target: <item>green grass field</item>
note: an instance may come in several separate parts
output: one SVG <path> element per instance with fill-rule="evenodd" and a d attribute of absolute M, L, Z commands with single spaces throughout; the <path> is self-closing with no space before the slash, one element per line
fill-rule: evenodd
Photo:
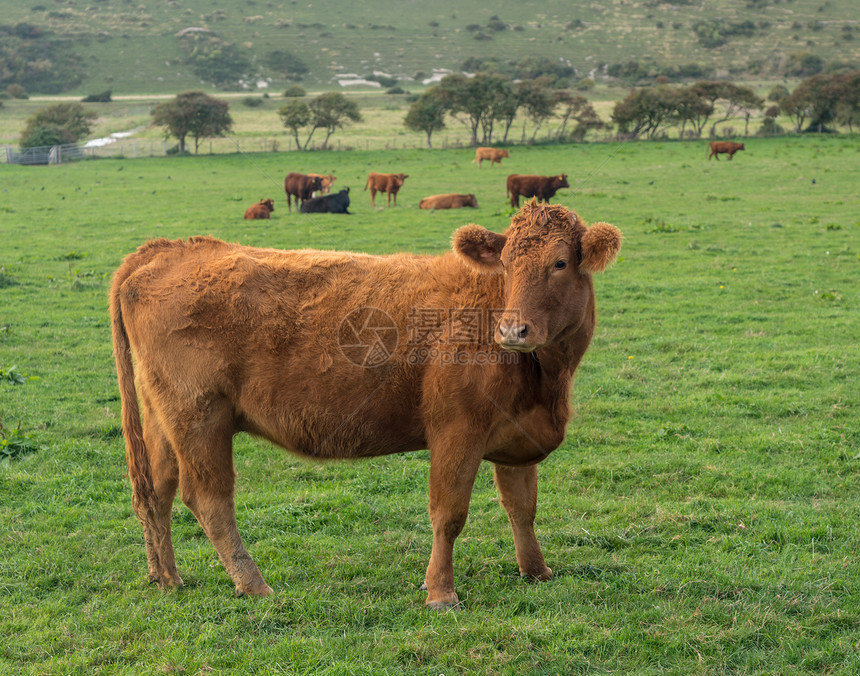
<path fill-rule="evenodd" d="M 860 138 L 749 139 L 733 161 L 708 161 L 705 141 L 514 148 L 502 168 L 475 168 L 472 150 L 294 153 L 90 161 L 51 167 L 0 166 L 0 425 L 0 531 L 0 674 L 294 673 L 298 674 L 853 673 L 860 671 L 860 426 L 858 420 L 860 353 L 860 205 L 856 198 Z M 244 540 L 275 593 L 267 599 L 234 598 L 233 586 L 192 514 L 177 500 L 173 523 L 178 566 L 187 587 L 168 594 L 148 585 L 142 531 L 131 510 L 106 303 L 110 275 L 123 257 L 148 238 L 210 234 L 246 244 L 385 252 L 442 252 L 456 227 L 470 221 L 503 231 L 511 214 L 503 193 L 506 174 L 567 172 L 572 187 L 557 197 L 588 221 L 609 220 L 626 234 L 620 260 L 595 281 L 600 323 L 571 395 L 578 411 L 565 442 L 541 467 L 537 534 L 556 579 L 535 585 L 519 579 L 510 531 L 487 465 L 478 475 L 468 522 L 455 550 L 455 582 L 466 612 L 441 614 L 426 611 L 421 584 L 430 551 L 426 452 L 352 463 L 311 464 L 244 435 L 236 438 L 237 515 Z M 291 170 L 337 173 L 335 189 L 350 186 L 353 216 L 287 214 L 282 179 Z M 410 173 L 395 208 L 373 210 L 362 186 L 369 170 Z M 475 192 L 481 208 L 437 213 L 417 209 L 420 197 L 446 191 Z M 263 196 L 277 199 L 272 220 L 245 222 L 243 209 Z"/>

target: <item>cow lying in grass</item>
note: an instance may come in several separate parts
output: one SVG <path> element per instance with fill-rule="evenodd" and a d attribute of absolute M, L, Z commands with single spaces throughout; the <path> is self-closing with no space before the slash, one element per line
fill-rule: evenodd
<path fill-rule="evenodd" d="M 495 481 L 512 528 L 518 565 L 523 574 L 541 581 L 552 577 L 534 533 L 537 498 L 537 465 L 562 443 L 568 423 L 573 375 L 594 333 L 596 316 L 592 275 L 605 269 L 620 251 L 621 233 L 606 222 L 589 226 L 563 206 L 528 202 L 503 235 L 469 224 L 454 232 L 453 251 L 440 256 L 403 254 L 383 256 L 310 250 L 288 251 L 240 246 L 207 237 L 151 241 L 126 257 L 113 278 L 110 297 L 113 337 L 134 510 L 143 526 L 150 580 L 162 587 L 181 586 L 170 535 L 171 510 L 177 488 L 217 551 L 239 594 L 268 595 L 271 591 L 240 539 L 234 509 L 233 436 L 241 430 L 262 437 L 295 453 L 315 459 L 356 458 L 430 449 L 429 509 L 434 541 L 425 578 L 428 606 L 439 609 L 459 604 L 454 585 L 453 546 L 466 521 L 473 484 L 482 460 L 494 464 Z"/>
<path fill-rule="evenodd" d="M 304 201 L 301 206 L 300 213 L 338 213 L 349 214 L 348 209 L 350 202 L 348 187 L 333 195 L 321 195 Z"/>
<path fill-rule="evenodd" d="M 427 197 L 422 199 L 419 203 L 419 208 L 424 209 L 444 209 L 470 207 L 477 208 L 478 206 L 476 198 L 474 194 L 441 194 Z"/>
<path fill-rule="evenodd" d="M 272 199 L 262 199 L 261 201 L 249 207 L 244 214 L 244 219 L 269 219 L 272 211 L 274 210 L 274 203 Z"/>

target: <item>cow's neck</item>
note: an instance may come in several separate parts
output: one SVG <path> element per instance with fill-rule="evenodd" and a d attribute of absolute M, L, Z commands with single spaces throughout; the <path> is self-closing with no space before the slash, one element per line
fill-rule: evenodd
<path fill-rule="evenodd" d="M 569 396 L 573 375 L 590 342 L 595 324 L 594 304 L 590 302 L 585 321 L 577 327 L 572 327 L 564 331 L 551 342 L 536 351 L 536 357 L 540 365 L 542 390 L 550 397 L 563 397 L 566 401 Z"/>

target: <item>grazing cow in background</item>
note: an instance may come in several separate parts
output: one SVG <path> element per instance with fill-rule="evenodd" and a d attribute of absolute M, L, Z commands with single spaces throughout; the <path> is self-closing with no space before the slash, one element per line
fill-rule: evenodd
<path fill-rule="evenodd" d="M 313 173 L 306 174 L 311 177 L 316 177 L 320 178 L 321 183 L 321 187 L 318 194 L 326 194 L 330 193 L 332 185 L 336 181 L 336 177 L 330 173 L 326 175 Z"/>
<path fill-rule="evenodd" d="M 271 213 L 274 209 L 274 203 L 272 199 L 262 199 L 260 202 L 253 205 L 247 209 L 244 215 L 244 219 L 269 219 Z"/>
<path fill-rule="evenodd" d="M 491 166 L 496 163 L 501 164 L 501 159 L 510 157 L 508 150 L 488 147 L 478 147 L 476 150 L 476 156 L 473 162 L 477 162 L 479 169 L 481 166 L 482 161 L 486 159 L 491 161 Z"/>
<path fill-rule="evenodd" d="M 391 207 L 391 199 L 393 194 L 394 200 L 394 206 L 396 206 L 397 194 L 408 175 L 403 173 L 390 174 L 386 174 L 371 172 L 368 177 L 364 190 L 370 189 L 372 207 L 375 207 L 375 194 L 378 192 L 386 192 L 388 198 L 387 205 Z"/>
<path fill-rule="evenodd" d="M 738 151 L 745 150 L 744 144 L 728 141 L 715 141 L 710 143 L 710 148 L 709 161 L 713 156 L 719 161 L 718 154 L 723 153 L 728 154 L 728 159 L 732 160 L 733 155 Z"/>
<path fill-rule="evenodd" d="M 523 175 L 512 174 L 507 177 L 506 195 L 510 196 L 511 206 L 519 208 L 519 196 L 528 198 L 535 197 L 538 201 L 549 202 L 559 189 L 570 187 L 565 174 L 553 176 Z"/>
<path fill-rule="evenodd" d="M 442 194 L 427 197 L 422 199 L 419 203 L 419 208 L 424 209 L 446 209 L 468 207 L 478 208 L 477 199 L 474 194 Z"/>
<path fill-rule="evenodd" d="M 442 609 L 459 604 L 454 585 L 453 548 L 467 518 L 474 479 L 483 460 L 495 465 L 495 482 L 512 528 L 520 573 L 541 581 L 552 577 L 535 536 L 538 464 L 563 442 L 569 420 L 572 379 L 595 331 L 596 311 L 592 275 L 605 269 L 616 257 L 623 237 L 614 226 L 601 222 L 588 227 L 573 210 L 529 201 L 502 235 L 472 224 L 455 231 L 452 252 L 441 255 L 373 255 L 311 250 L 290 251 L 242 246 L 207 237 L 152 240 L 127 256 L 114 275 L 110 295 L 111 322 L 133 508 L 144 529 L 150 581 L 165 587 L 181 586 L 171 539 L 171 514 L 177 488 L 215 547 L 239 594 L 268 595 L 271 591 L 242 542 L 235 517 L 233 438 L 240 430 L 262 437 L 299 455 L 317 459 L 348 459 L 430 449 L 429 504 L 433 543 L 425 578 L 428 607 Z M 423 310 L 421 326 L 416 331 L 415 316 Z"/>
<path fill-rule="evenodd" d="M 292 172 L 286 175 L 284 185 L 286 195 L 288 203 L 289 211 L 291 211 L 291 198 L 295 196 L 296 205 L 298 208 L 303 201 L 312 197 L 314 192 L 321 189 L 321 179 L 317 176 L 310 176 L 296 172 Z"/>
<path fill-rule="evenodd" d="M 331 195 L 321 195 L 302 202 L 300 213 L 338 213 L 349 214 L 348 207 L 350 203 L 349 192 L 348 187 L 335 194 Z"/>

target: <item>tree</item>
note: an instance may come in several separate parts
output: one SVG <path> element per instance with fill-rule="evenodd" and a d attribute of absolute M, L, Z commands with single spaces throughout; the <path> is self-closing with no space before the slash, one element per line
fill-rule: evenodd
<path fill-rule="evenodd" d="M 716 103 L 720 102 L 723 108 L 724 116 L 713 123 L 709 134 L 712 138 L 716 136 L 716 128 L 718 124 L 747 111 L 763 108 L 764 101 L 754 93 L 753 89 L 743 86 L 739 86 L 727 81 L 704 81 L 696 83 L 696 88 L 700 96 L 716 108 Z"/>
<path fill-rule="evenodd" d="M 803 80 L 794 91 L 780 102 L 780 107 L 795 123 L 797 131 L 801 131 L 805 120 L 810 119 L 805 131 L 827 131 L 826 125 L 836 120 L 842 114 L 843 119 L 852 120 L 853 116 L 845 114 L 852 108 L 850 88 L 851 76 L 818 74 Z M 855 103 L 857 94 L 855 90 L 853 96 Z M 856 103 L 852 105 L 856 111 Z"/>
<path fill-rule="evenodd" d="M 571 139 L 579 142 L 583 141 L 588 131 L 604 128 L 605 124 L 600 119 L 591 103 L 584 97 L 580 95 L 573 95 L 566 91 L 560 91 L 555 94 L 557 102 L 563 107 L 560 117 L 562 122 L 558 132 L 558 138 L 566 141 L 566 129 L 569 121 L 573 120 L 577 123 L 570 135 Z"/>
<path fill-rule="evenodd" d="M 323 129 L 327 132 L 321 148 L 326 149 L 329 138 L 336 129 L 342 129 L 344 125 L 350 121 L 357 122 L 362 120 L 357 103 L 338 92 L 329 92 L 320 95 L 310 102 L 309 106 L 312 117 L 312 124 L 311 137 L 316 129 Z"/>
<path fill-rule="evenodd" d="M 837 104 L 837 121 L 848 126 L 849 132 L 853 133 L 853 126 L 860 116 L 860 70 L 856 70 L 841 76 L 844 82 L 844 87 L 842 96 Z"/>
<path fill-rule="evenodd" d="M 91 121 L 97 117 L 96 112 L 86 110 L 79 102 L 55 104 L 39 111 L 28 119 L 22 132 L 20 143 L 21 148 L 74 143 L 90 134 L 91 130 Z"/>
<path fill-rule="evenodd" d="M 405 126 L 413 131 L 426 133 L 428 149 L 432 147 L 431 140 L 432 133 L 445 128 L 445 118 L 447 111 L 444 99 L 435 87 L 427 90 L 415 101 L 411 105 L 404 121 Z"/>
<path fill-rule="evenodd" d="M 702 96 L 700 91 L 694 86 L 682 87 L 673 91 L 674 97 L 673 104 L 673 118 L 681 124 L 680 135 L 683 139 L 687 123 L 692 124 L 696 137 L 701 137 L 702 131 L 709 118 L 714 111 L 714 106 L 709 100 Z"/>
<path fill-rule="evenodd" d="M 193 91 L 178 94 L 173 100 L 157 104 L 152 112 L 154 125 L 165 126 L 165 136 L 175 135 L 179 142 L 179 153 L 186 152 L 185 139 L 190 134 L 195 141 L 195 153 L 197 153 L 200 138 L 223 136 L 232 128 L 232 119 L 228 111 L 229 107 L 227 103 L 209 96 L 203 92 Z"/>
<path fill-rule="evenodd" d="M 362 120 L 357 104 L 338 92 L 327 92 L 312 100 L 309 104 L 302 101 L 291 101 L 280 108 L 279 114 L 285 127 L 292 130 L 298 149 L 307 149 L 316 130 L 325 129 L 326 135 L 321 148 L 326 149 L 329 138 L 337 129 L 342 128 L 349 121 L 357 122 Z M 312 127 L 303 145 L 299 138 L 299 129 L 308 126 Z"/>
<path fill-rule="evenodd" d="M 284 126 L 292 131 L 295 139 L 297 150 L 302 148 L 299 138 L 299 129 L 308 125 L 311 120 L 311 112 L 306 102 L 295 100 L 287 103 L 279 109 L 279 114 L 282 120 Z"/>
<path fill-rule="evenodd" d="M 662 124 L 671 118 L 675 111 L 671 89 L 665 86 L 646 87 L 633 90 L 625 99 L 615 104 L 611 118 L 618 125 L 619 133 L 628 134 L 633 138 L 637 138 L 641 133 L 647 133 L 652 139 Z"/>
<path fill-rule="evenodd" d="M 537 134 L 543 123 L 553 115 L 558 100 L 549 86 L 549 79 L 544 77 L 517 83 L 517 93 L 520 104 L 525 110 L 527 117 L 531 119 L 534 124 L 533 132 L 530 141 L 534 142 Z M 523 136 L 525 136 L 525 121 L 523 127 Z"/>
<path fill-rule="evenodd" d="M 461 74 L 451 74 L 442 79 L 437 87 L 449 112 L 456 117 L 462 116 L 461 120 L 470 130 L 472 145 L 478 145 L 478 129 L 482 130 L 482 142 L 488 144 L 492 142 L 493 121 L 498 109 L 498 103 L 506 94 L 506 86 L 510 86 L 506 78 L 496 74 L 479 73 L 471 78 Z"/>

